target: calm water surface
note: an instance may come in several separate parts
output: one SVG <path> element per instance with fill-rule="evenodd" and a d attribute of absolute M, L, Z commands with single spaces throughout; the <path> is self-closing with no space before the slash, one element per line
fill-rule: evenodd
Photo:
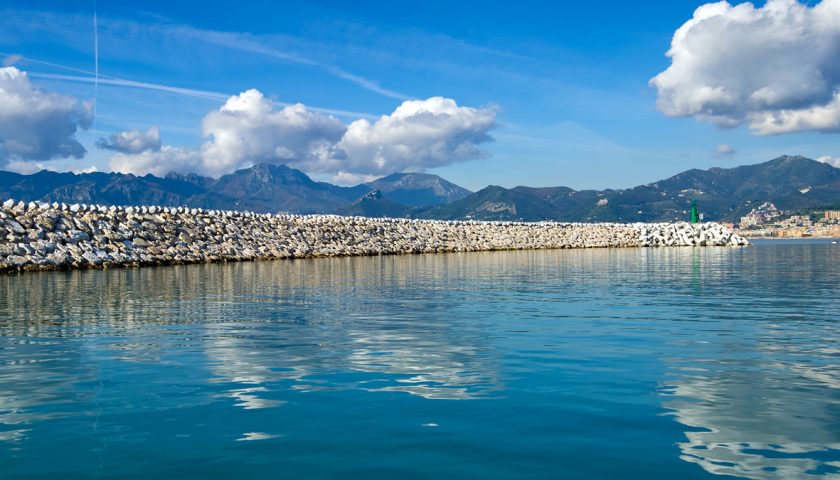
<path fill-rule="evenodd" d="M 688 479 L 721 478 L 778 479 L 840 478 L 840 246 L 823 242 L 763 242 L 747 248 L 576 250 L 329 259 L 0 276 L 0 478 L 473 478 Z"/>

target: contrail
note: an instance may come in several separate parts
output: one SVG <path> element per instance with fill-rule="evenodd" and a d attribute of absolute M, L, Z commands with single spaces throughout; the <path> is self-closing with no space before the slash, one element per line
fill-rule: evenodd
<path fill-rule="evenodd" d="M 100 83 L 104 85 L 122 87 L 161 91 L 185 95 L 193 97 L 215 100 L 227 100 L 231 95 L 226 93 L 201 90 L 177 87 L 167 85 L 136 81 L 107 76 L 97 80 L 94 76 L 82 76 L 35 72 L 28 72 L 30 77 L 54 80 L 65 81 L 89 83 Z"/>
<path fill-rule="evenodd" d="M 221 92 L 184 88 L 161 84 L 130 80 L 104 75 L 98 82 L 104 85 L 147 90 L 168 92 L 202 99 L 226 101 L 234 94 Z M 352 119 L 359 118 L 374 120 L 378 119 L 379 115 L 361 112 L 311 106 L 306 107 L 311 110 L 318 112 Z M 97 80 L 92 76 L 83 76 L 36 72 L 28 72 L 30 77 L 61 81 L 88 83 L 93 83 Z M 285 106 L 294 105 L 289 102 L 276 101 L 276 105 Z M 45 62 L 37 62 L 58 67 L 62 66 Z M 92 72 L 84 72 L 90 75 Z M 27 56 L 27 60 L 31 61 Z"/>
<path fill-rule="evenodd" d="M 20 57 L 14 59 L 16 60 L 15 64 L 38 64 L 56 68 L 90 75 L 94 75 L 94 72 L 88 70 L 76 68 L 65 65 L 40 60 L 18 54 L 12 54 L 4 52 L 0 52 L 0 56 L 13 57 Z"/>
<path fill-rule="evenodd" d="M 99 80 L 98 43 L 97 11 L 97 0 L 94 0 L 93 26 L 94 28 L 94 57 L 95 61 L 94 102 L 93 106 L 94 110 L 93 119 L 94 126 L 97 113 L 98 87 Z"/>

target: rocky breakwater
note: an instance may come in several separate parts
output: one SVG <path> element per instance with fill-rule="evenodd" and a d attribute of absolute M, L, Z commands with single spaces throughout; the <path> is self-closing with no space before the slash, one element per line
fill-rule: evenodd
<path fill-rule="evenodd" d="M 307 216 L 147 206 L 131 207 L 24 202 L 8 200 L 0 206 L 0 271 L 45 270 L 174 264 L 269 259 L 526 249 L 668 246 L 728 246 L 747 245 L 747 241 L 718 224 L 590 224 L 545 222 L 531 223 L 421 220 L 347 217 L 324 215 Z"/>

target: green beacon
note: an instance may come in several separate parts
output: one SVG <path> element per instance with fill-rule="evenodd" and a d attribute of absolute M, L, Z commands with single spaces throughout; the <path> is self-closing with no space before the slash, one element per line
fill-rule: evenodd
<path fill-rule="evenodd" d="M 693 200 L 691 205 L 690 212 L 690 222 L 691 224 L 695 224 L 700 222 L 700 218 L 697 206 L 696 201 Z"/>

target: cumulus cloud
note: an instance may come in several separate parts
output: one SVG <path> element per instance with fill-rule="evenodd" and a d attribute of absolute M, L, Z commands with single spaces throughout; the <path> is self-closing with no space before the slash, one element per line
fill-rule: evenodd
<path fill-rule="evenodd" d="M 690 116 L 725 127 L 733 127 L 746 124 L 757 134 L 764 135 L 804 131 L 840 132 L 840 42 L 840 0 L 824 0 L 811 7 L 793 0 L 768 0 L 764 6 L 756 8 L 751 2 L 734 6 L 725 1 L 703 5 L 695 11 L 693 17 L 676 31 L 668 55 L 673 63 L 650 81 L 658 93 L 657 106 L 665 114 L 671 116 Z"/>
<path fill-rule="evenodd" d="M 312 111 L 300 103 L 280 109 L 257 90 L 249 90 L 237 96 L 231 97 L 219 111 L 212 112 L 203 119 L 203 132 L 211 139 L 202 146 L 202 168 L 205 173 L 222 174 L 258 162 L 281 163 L 313 173 L 331 173 L 335 181 L 347 183 L 357 179 L 407 170 L 421 170 L 481 157 L 485 155 L 478 145 L 491 140 L 488 132 L 495 124 L 495 109 L 462 107 L 453 100 L 440 97 L 405 101 L 390 115 L 384 115 L 373 122 L 361 118 L 346 125 L 335 117 Z"/>
<path fill-rule="evenodd" d="M 492 140 L 488 133 L 495 123 L 495 108 L 475 108 L 458 106 L 454 100 L 440 97 L 433 97 L 426 100 L 410 100 L 403 103 L 390 115 L 384 115 L 374 122 L 363 119 L 352 122 L 337 146 L 344 158 L 340 171 L 351 173 L 384 174 L 400 171 L 432 168 L 485 156 L 479 145 Z"/>
<path fill-rule="evenodd" d="M 824 156 L 820 156 L 822 157 L 817 158 L 817 161 L 828 164 L 834 167 L 839 168 L 840 168 L 840 157 Z"/>
<path fill-rule="evenodd" d="M 334 167 L 336 154 L 334 147 L 344 133 L 346 126 L 335 117 L 315 112 L 301 104 L 291 105 L 278 109 L 276 104 L 257 90 L 251 89 L 229 99 L 218 111 L 211 112 L 204 117 L 202 124 L 203 133 L 211 139 L 201 147 L 202 172 L 215 176 L 257 163 L 284 163 L 290 166 L 316 172 L 328 171 Z"/>
<path fill-rule="evenodd" d="M 85 148 L 75 139 L 75 134 L 79 128 L 85 129 L 90 126 L 92 119 L 90 105 L 83 103 L 72 97 L 44 92 L 36 87 L 25 73 L 12 66 L 0 68 L 0 166 L 13 162 L 38 161 L 69 157 L 80 158 L 86 153 Z"/>
<path fill-rule="evenodd" d="M 381 177 L 383 175 L 357 174 L 342 172 L 333 173 L 331 180 L 334 183 L 341 185 L 356 185 L 373 181 Z"/>
<path fill-rule="evenodd" d="M 156 150 L 146 150 L 139 153 L 118 153 L 109 158 L 109 166 L 112 171 L 142 175 L 149 173 L 158 176 L 163 176 L 170 172 L 191 173 L 202 171 L 202 163 L 200 153 L 197 149 L 177 147 L 165 145 Z"/>
<path fill-rule="evenodd" d="M 0 164 L 3 170 L 17 173 L 25 175 L 33 174 L 41 171 L 50 169 L 47 164 L 40 162 L 24 161 L 12 159 Z"/>
<path fill-rule="evenodd" d="M 44 170 L 57 172 L 66 171 L 59 168 L 55 164 L 39 162 L 11 160 L 3 166 L 4 170 L 21 174 L 26 175 L 37 173 Z M 70 171 L 77 174 L 84 173 L 91 173 L 99 171 L 96 166 L 89 166 L 87 167 L 82 167 L 70 168 Z"/>
<path fill-rule="evenodd" d="M 89 166 L 87 167 L 77 168 L 70 170 L 74 173 L 77 174 L 81 174 L 94 173 L 99 171 L 97 167 L 95 166 Z"/>
<path fill-rule="evenodd" d="M 357 183 L 398 171 L 421 170 L 483 157 L 487 154 L 479 148 L 481 144 L 492 140 L 488 132 L 494 127 L 496 111 L 494 107 L 476 108 L 459 106 L 454 100 L 440 97 L 405 101 L 391 114 L 372 121 L 361 119 L 346 124 L 334 116 L 313 110 L 301 104 L 280 106 L 257 90 L 251 89 L 230 98 L 217 110 L 207 114 L 202 120 L 202 132 L 207 139 L 200 148 L 192 149 L 161 146 L 160 131 L 154 127 L 145 133 L 137 130 L 119 132 L 97 142 L 99 147 L 119 151 L 109 161 L 112 170 L 128 173 L 160 175 L 172 171 L 218 176 L 259 163 L 284 164 L 310 173 L 331 175 L 334 182 L 346 184 Z"/>
<path fill-rule="evenodd" d="M 135 154 L 150 151 L 157 151 L 161 149 L 161 140 L 159 128 L 153 125 L 145 132 L 137 130 L 130 130 L 113 133 L 107 138 L 101 138 L 96 142 L 96 146 L 103 149 L 113 150 L 117 152 Z"/>
<path fill-rule="evenodd" d="M 730 145 L 726 144 L 719 144 L 715 150 L 715 156 L 720 157 L 730 156 L 736 153 L 734 149 Z"/>

